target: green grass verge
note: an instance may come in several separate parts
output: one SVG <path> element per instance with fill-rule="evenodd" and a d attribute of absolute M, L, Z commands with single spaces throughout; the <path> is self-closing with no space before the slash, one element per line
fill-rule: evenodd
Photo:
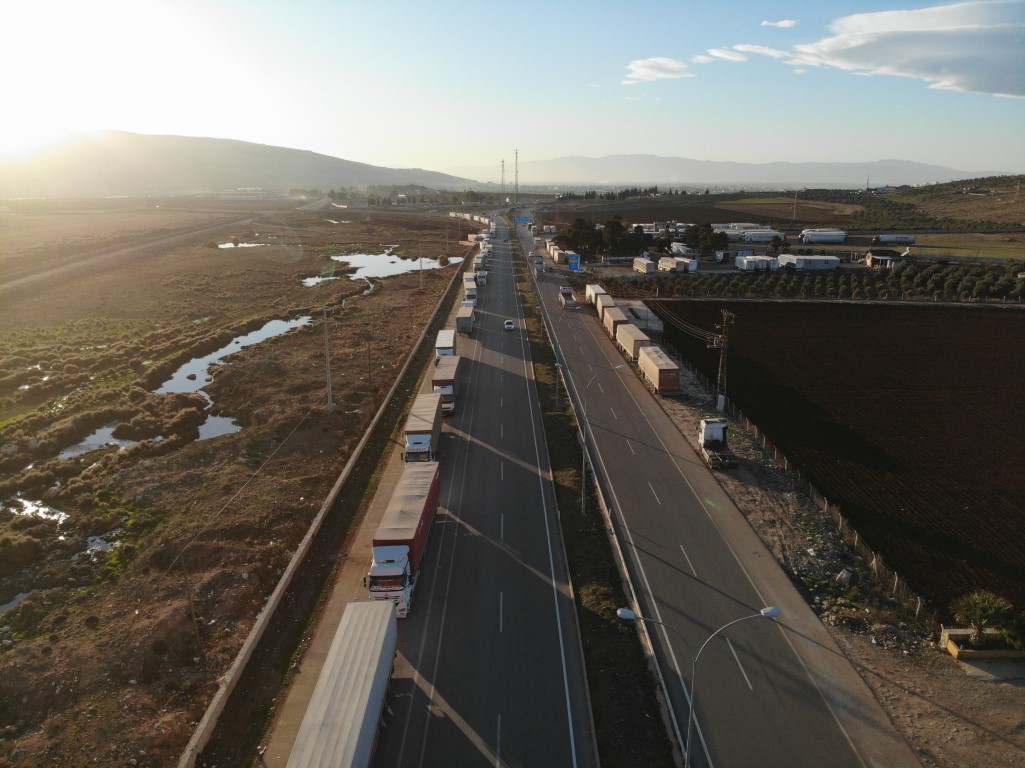
<path fill-rule="evenodd" d="M 603 768 L 618 766 L 674 766 L 671 743 L 662 722 L 655 684 L 634 625 L 616 618 L 616 608 L 629 605 L 606 531 L 605 522 L 589 482 L 586 512 L 581 515 L 580 488 L 581 449 L 577 437 L 578 432 L 568 398 L 555 369 L 555 357 L 541 318 L 537 297 L 531 285 L 523 255 L 515 258 L 515 277 L 523 306 L 525 327 L 528 332 L 541 412 L 544 422 L 561 524 L 575 596 L 600 762 Z"/>

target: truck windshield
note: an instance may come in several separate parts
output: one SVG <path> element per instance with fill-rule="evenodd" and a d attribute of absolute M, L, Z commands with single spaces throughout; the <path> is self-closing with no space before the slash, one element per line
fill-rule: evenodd
<path fill-rule="evenodd" d="M 405 576 L 401 574 L 394 576 L 371 576 L 369 582 L 369 590 L 402 589 L 405 587 Z"/>

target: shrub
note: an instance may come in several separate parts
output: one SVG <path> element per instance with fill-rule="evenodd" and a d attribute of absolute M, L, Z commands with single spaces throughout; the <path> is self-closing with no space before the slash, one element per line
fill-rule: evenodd
<path fill-rule="evenodd" d="M 972 628 L 971 643 L 976 644 L 981 642 L 984 631 L 989 628 L 996 628 L 1002 626 L 1009 616 L 1012 608 L 1011 604 L 1007 599 L 985 590 L 981 590 L 958 597 L 951 605 L 951 610 L 955 620 Z"/>

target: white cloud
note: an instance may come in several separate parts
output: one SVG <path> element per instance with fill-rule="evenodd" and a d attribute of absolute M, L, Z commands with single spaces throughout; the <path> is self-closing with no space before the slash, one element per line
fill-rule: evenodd
<path fill-rule="evenodd" d="M 787 51 L 761 45 L 743 44 L 711 49 L 690 59 L 693 64 L 707 64 L 723 60 L 734 62 L 748 61 L 748 54 L 778 59 L 795 68 L 795 74 L 805 74 L 812 68 L 832 68 L 863 76 L 883 75 L 924 80 L 934 89 L 1025 98 L 1025 0 L 973 0 L 918 9 L 860 13 L 838 18 L 828 28 L 833 35 L 811 43 L 799 44 Z M 667 58 L 651 58 L 630 62 L 624 84 L 631 85 L 644 81 L 693 76 L 680 61 Z M 796 20 L 762 21 L 762 26 L 785 28 L 795 26 Z"/>
<path fill-rule="evenodd" d="M 885 75 L 920 79 L 931 83 L 930 88 L 1025 98 L 1025 3 L 1020 0 L 982 0 L 920 9 L 856 14 L 838 19 L 829 27 L 834 36 L 812 43 L 794 46 L 793 63 L 800 66 L 825 66 L 863 75 Z"/>
<path fill-rule="evenodd" d="M 654 57 L 649 59 L 634 60 L 627 65 L 627 73 L 623 81 L 623 85 L 633 85 L 638 83 L 666 79 L 674 79 L 686 77 L 693 77 L 692 73 L 687 72 L 687 65 L 683 62 L 667 57 Z"/>
<path fill-rule="evenodd" d="M 737 50 L 716 48 L 717 49 L 709 49 L 708 54 L 716 58 L 722 59 L 735 62 L 747 61 L 747 56 L 743 53 Z"/>
<path fill-rule="evenodd" d="M 781 50 L 759 45 L 745 44 L 739 44 L 732 47 L 735 50 L 744 53 L 748 53 L 767 56 L 773 58 L 781 59 L 789 57 L 793 55 L 788 51 Z"/>

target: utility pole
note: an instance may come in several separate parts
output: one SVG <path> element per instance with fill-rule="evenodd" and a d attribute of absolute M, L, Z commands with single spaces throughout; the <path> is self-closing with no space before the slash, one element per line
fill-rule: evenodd
<path fill-rule="evenodd" d="M 515 195 L 515 201 L 518 208 L 519 202 L 518 173 L 518 148 L 515 151 L 515 163 L 514 167 L 515 173 L 514 177 Z"/>
<path fill-rule="evenodd" d="M 709 348 L 720 348 L 720 358 L 716 386 L 714 394 L 713 405 L 719 411 L 724 410 L 719 400 L 725 395 L 726 374 L 729 327 L 735 322 L 735 314 L 723 308 L 722 313 L 723 319 L 721 325 L 715 325 L 721 333 L 712 339 Z"/>
<path fill-rule="evenodd" d="M 326 304 L 323 308 L 324 349 L 325 357 L 326 379 L 326 399 L 327 397 L 326 409 L 330 411 L 334 408 L 332 389 L 331 360 L 327 313 Z"/>
<path fill-rule="evenodd" d="M 504 200 L 505 197 L 505 162 L 504 157 L 501 161 L 501 195 Z"/>

